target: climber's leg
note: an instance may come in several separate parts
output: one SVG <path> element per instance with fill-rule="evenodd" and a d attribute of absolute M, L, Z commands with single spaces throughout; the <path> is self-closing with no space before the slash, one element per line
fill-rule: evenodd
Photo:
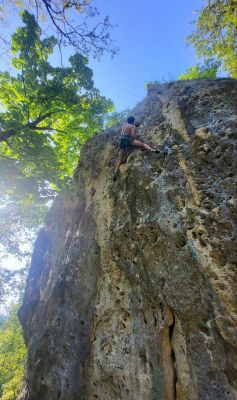
<path fill-rule="evenodd" d="M 131 144 L 132 146 L 136 146 L 141 148 L 145 150 L 149 150 L 150 151 L 159 153 L 161 151 L 153 149 L 148 145 L 138 140 L 134 139 Z"/>
<path fill-rule="evenodd" d="M 124 161 L 125 157 L 125 149 L 120 149 L 119 154 L 119 159 L 116 165 L 114 178 L 115 180 L 119 171 L 119 169 L 121 165 Z"/>

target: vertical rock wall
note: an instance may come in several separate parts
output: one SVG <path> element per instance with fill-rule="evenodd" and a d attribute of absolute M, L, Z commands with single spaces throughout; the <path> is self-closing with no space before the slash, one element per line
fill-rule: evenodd
<path fill-rule="evenodd" d="M 236 237 L 235 163 L 236 159 L 236 81 L 229 79 L 178 82 L 149 86 L 147 98 L 134 109 L 134 114 L 140 123 L 139 134 L 147 143 L 163 148 L 167 152 L 158 155 L 134 149 L 121 169 L 121 175 L 115 184 L 112 179 L 114 163 L 117 157 L 116 139 L 121 126 L 115 127 L 94 137 L 85 146 L 75 173 L 75 190 L 71 195 L 59 197 L 48 216 L 35 248 L 23 305 L 19 311 L 28 347 L 25 380 L 20 399 L 25 400 L 175 400 L 233 400 L 237 398 L 237 376 Z"/>

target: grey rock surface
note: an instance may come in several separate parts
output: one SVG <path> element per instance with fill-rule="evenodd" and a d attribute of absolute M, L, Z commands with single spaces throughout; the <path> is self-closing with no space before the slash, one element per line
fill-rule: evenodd
<path fill-rule="evenodd" d="M 116 183 L 112 178 L 118 151 L 116 144 L 120 126 L 109 129 L 94 137 L 85 145 L 75 172 L 75 190 L 71 194 L 59 196 L 48 215 L 35 246 L 23 304 L 19 312 L 28 348 L 24 384 L 19 400 L 26 400 L 200 400 L 237 400 L 237 331 L 236 206 L 236 81 L 232 79 L 212 80 L 182 81 L 160 85 L 149 85 L 147 98 L 134 109 L 134 114 L 139 123 L 138 133 L 148 144 L 166 150 L 159 155 L 135 149 L 130 153 Z"/>

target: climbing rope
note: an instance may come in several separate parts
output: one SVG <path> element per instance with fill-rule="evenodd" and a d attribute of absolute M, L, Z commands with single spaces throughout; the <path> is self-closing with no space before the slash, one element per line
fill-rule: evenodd
<path fill-rule="evenodd" d="M 141 155 L 141 158 L 147 171 L 150 175 L 152 177 L 153 177 L 153 173 L 152 175 L 150 164 L 149 166 L 145 161 Z"/>

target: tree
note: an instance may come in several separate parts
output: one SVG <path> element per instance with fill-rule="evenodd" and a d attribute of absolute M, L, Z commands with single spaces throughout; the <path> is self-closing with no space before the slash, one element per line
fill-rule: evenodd
<path fill-rule="evenodd" d="M 236 31 L 237 21 L 237 16 L 236 9 L 237 5 L 236 0 L 206 0 L 207 5 L 200 10 L 196 24 L 196 29 L 188 38 L 188 42 L 193 44 L 197 50 L 198 56 L 202 56 L 205 58 L 214 58 L 222 62 L 223 68 L 229 72 L 232 77 L 237 77 L 237 67 L 236 63 L 237 57 Z"/>
<path fill-rule="evenodd" d="M 101 56 L 105 52 L 115 55 L 118 50 L 110 36 L 110 31 L 113 27 L 107 15 L 103 20 L 98 19 L 100 15 L 98 9 L 92 5 L 92 0 L 21 0 L 0 0 L 0 22 L 7 21 L 12 14 L 16 10 L 20 12 L 26 9 L 33 13 L 38 22 L 40 21 L 44 27 L 50 27 L 50 32 L 57 36 L 59 48 L 63 46 L 70 46 L 74 49 L 86 55 L 92 54 L 97 57 Z M 0 36 L 2 46 L 6 45 L 6 39 Z"/>
<path fill-rule="evenodd" d="M 202 79 L 212 78 L 216 78 L 218 69 L 220 65 L 220 63 L 210 60 L 206 62 L 202 65 L 198 64 L 194 66 L 189 67 L 185 73 L 180 75 L 178 79 L 181 80 Z"/>
<path fill-rule="evenodd" d="M 32 229 L 38 227 L 42 221 L 48 208 L 49 200 L 54 199 L 56 192 L 71 186 L 71 177 L 82 147 L 87 139 L 102 129 L 104 119 L 108 111 L 113 111 L 113 105 L 111 101 L 100 95 L 99 91 L 95 89 L 92 77 L 92 71 L 88 66 L 87 58 L 78 53 L 70 57 L 68 67 L 55 67 L 50 64 L 49 57 L 58 41 L 53 37 L 41 39 L 41 30 L 34 16 L 24 11 L 23 16 L 24 27 L 18 28 L 12 39 L 12 47 L 14 55 L 12 63 L 16 70 L 16 75 L 12 76 L 7 72 L 0 72 L 0 167 L 1 171 L 0 180 L 0 217 L 2 224 L 0 228 L 2 244 L 8 249 L 22 255 L 19 243 L 24 242 L 32 233 Z"/>
<path fill-rule="evenodd" d="M 23 377 L 24 362 L 26 351 L 22 331 L 16 312 L 18 306 L 14 305 L 11 309 L 9 316 L 4 320 L 0 322 L 0 396 L 2 400 L 16 400 L 19 393 Z"/>

